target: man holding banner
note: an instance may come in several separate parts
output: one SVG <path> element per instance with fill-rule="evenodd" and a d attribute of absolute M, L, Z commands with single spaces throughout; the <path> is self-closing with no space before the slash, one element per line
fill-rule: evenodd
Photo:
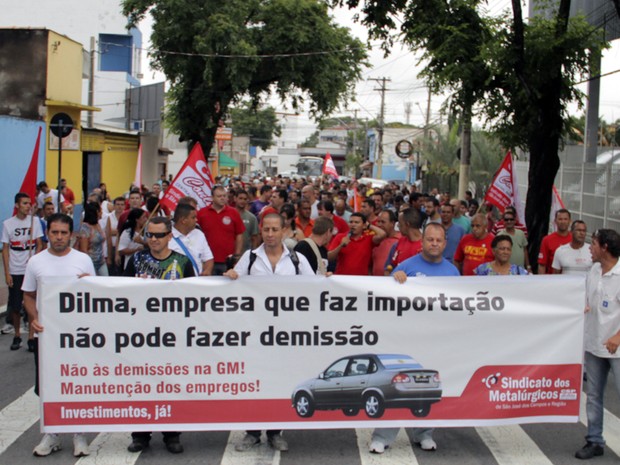
<path fill-rule="evenodd" d="M 586 291 L 587 300 L 584 343 L 585 351 L 585 371 L 587 378 L 585 389 L 587 396 L 586 410 L 587 414 L 587 426 L 586 445 L 575 453 L 577 459 L 587 459 L 603 455 L 605 442 L 603 438 L 604 394 L 608 376 L 611 372 L 615 382 L 616 388 L 620 390 L 620 354 L 618 350 L 620 343 L 620 236 L 616 231 L 609 229 L 601 229 L 594 232 L 590 248 L 594 264 L 591 269 L 587 278 Z"/>
<path fill-rule="evenodd" d="M 446 245 L 446 232 L 443 226 L 437 223 L 429 223 L 424 230 L 422 240 L 422 251 L 399 264 L 392 274 L 395 280 L 402 284 L 406 282 L 408 277 L 425 276 L 460 276 L 459 270 L 442 256 Z M 376 428 L 373 433 L 369 452 L 381 454 L 396 438 L 399 428 Z M 433 451 L 437 449 L 437 445 L 433 439 L 433 428 L 414 428 L 414 443 L 419 444 L 422 449 L 428 451 Z"/>
<path fill-rule="evenodd" d="M 145 278 L 172 280 L 195 276 L 194 269 L 188 257 L 170 250 L 169 245 L 172 234 L 172 227 L 169 219 L 162 217 L 156 217 L 149 221 L 145 235 L 150 249 L 135 253 L 130 259 L 125 271 L 125 276 L 135 276 Z M 139 452 L 148 447 L 151 439 L 151 432 L 147 431 L 132 432 L 132 441 L 128 448 L 129 452 Z M 175 454 L 183 452 L 183 447 L 180 442 L 180 432 L 163 432 L 165 446 L 168 451 Z"/>
<path fill-rule="evenodd" d="M 39 313 L 42 310 L 37 307 L 37 291 L 42 278 L 51 276 L 62 277 L 73 279 L 88 275 L 96 275 L 92 260 L 89 256 L 70 247 L 70 242 L 73 229 L 73 219 L 64 214 L 55 213 L 48 219 L 48 227 L 49 247 L 30 259 L 26 267 L 22 289 L 24 293 L 24 304 L 32 330 L 37 333 L 43 332 L 44 328 L 39 322 Z M 46 456 L 61 449 L 61 441 L 58 434 L 45 434 L 40 442 L 33 451 L 34 456 Z M 78 457 L 90 455 L 85 434 L 76 433 L 73 438 L 74 446 L 74 456 Z M 38 338 L 35 338 L 33 350 L 35 361 L 35 393 L 39 395 L 39 353 Z"/>
<path fill-rule="evenodd" d="M 246 251 L 234 268 L 223 274 L 234 280 L 241 276 L 308 275 L 315 275 L 305 256 L 291 252 L 284 244 L 284 218 L 276 213 L 268 213 L 262 220 L 260 228 L 263 244 L 255 250 Z M 245 437 L 234 448 L 238 451 L 246 451 L 261 443 L 261 430 L 252 430 L 246 432 Z M 268 443 L 276 450 L 281 451 L 288 451 L 288 444 L 281 434 L 281 430 L 267 430 Z"/>

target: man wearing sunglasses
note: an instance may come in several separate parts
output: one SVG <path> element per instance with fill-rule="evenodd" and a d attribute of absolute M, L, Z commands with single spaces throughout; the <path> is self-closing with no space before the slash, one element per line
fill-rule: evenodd
<path fill-rule="evenodd" d="M 169 247 L 169 243 L 172 237 L 172 228 L 170 220 L 164 217 L 155 217 L 148 224 L 144 235 L 147 242 L 148 249 L 135 253 L 130 259 L 125 270 L 125 276 L 170 280 L 180 279 L 195 276 L 193 265 L 185 255 L 172 251 Z M 148 447 L 151 439 L 151 432 L 132 432 L 132 441 L 128 448 L 129 452 L 139 452 Z M 167 450 L 172 453 L 183 453 L 183 447 L 180 442 L 180 432 L 163 432 L 164 442 Z"/>
<path fill-rule="evenodd" d="M 517 220 L 514 211 L 507 208 L 503 216 L 504 228 L 498 231 L 497 235 L 506 235 L 510 236 L 513 244 L 510 263 L 520 266 L 525 267 L 530 274 L 532 270 L 529 261 L 527 250 L 528 241 L 524 232 L 516 227 Z"/>

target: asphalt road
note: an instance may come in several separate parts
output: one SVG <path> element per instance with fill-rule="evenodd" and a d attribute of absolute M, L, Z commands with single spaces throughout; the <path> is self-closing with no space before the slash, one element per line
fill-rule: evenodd
<path fill-rule="evenodd" d="M 439 449 L 435 452 L 426 452 L 413 445 L 410 431 L 401 431 L 396 443 L 382 455 L 368 454 L 370 429 L 286 431 L 285 435 L 290 445 L 290 452 L 275 453 L 264 444 L 244 453 L 234 452 L 233 442 L 242 436 L 242 432 L 189 432 L 182 435 L 185 453 L 177 455 L 168 454 L 161 441 L 161 435 L 156 433 L 149 449 L 139 454 L 133 454 L 126 451 L 129 440 L 129 433 L 115 433 L 89 434 L 91 456 L 79 459 L 73 458 L 71 434 L 63 436 L 63 449 L 45 458 L 33 457 L 32 450 L 40 439 L 37 399 L 31 389 L 34 379 L 33 355 L 23 348 L 16 352 L 9 351 L 12 335 L 0 336 L 0 372 L 3 381 L 0 391 L 0 465 L 25 465 L 46 463 L 46 465 L 91 464 L 129 465 L 134 464 L 154 464 L 297 465 L 336 464 L 341 465 L 441 465 L 522 465 L 567 465 L 583 463 L 573 457 L 574 452 L 584 444 L 585 424 L 534 424 L 514 426 L 475 428 L 444 428 L 436 430 L 435 436 Z M 617 463 L 620 459 L 620 402 L 614 387 L 610 386 L 607 398 L 606 437 L 608 444 L 605 455 L 592 460 L 597 465 Z"/>

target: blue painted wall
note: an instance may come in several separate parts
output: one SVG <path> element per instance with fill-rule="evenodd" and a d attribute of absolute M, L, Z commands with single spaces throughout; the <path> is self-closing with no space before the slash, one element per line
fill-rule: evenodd
<path fill-rule="evenodd" d="M 12 215 L 14 203 L 14 196 L 20 188 L 29 166 L 35 145 L 39 127 L 42 127 L 41 142 L 39 147 L 38 170 L 37 182 L 43 180 L 45 176 L 45 150 L 46 138 L 45 123 L 6 116 L 0 116 L 0 165 L 1 169 L 0 196 L 0 221 L 4 221 Z"/>
<path fill-rule="evenodd" d="M 129 35 L 107 34 L 99 34 L 100 66 L 100 71 L 123 71 L 132 75 L 132 46 L 133 38 Z"/>

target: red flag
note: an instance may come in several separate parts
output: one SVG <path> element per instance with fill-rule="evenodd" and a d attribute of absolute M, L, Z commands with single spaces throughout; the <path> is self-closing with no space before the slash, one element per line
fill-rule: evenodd
<path fill-rule="evenodd" d="M 174 210 L 180 198 L 187 196 L 194 198 L 197 202 L 197 209 L 199 210 L 208 206 L 212 203 L 212 190 L 214 185 L 214 181 L 208 166 L 205 160 L 204 154 L 200 144 L 196 143 L 186 161 L 159 202 L 161 206 Z"/>
<path fill-rule="evenodd" d="M 36 200 L 37 172 L 39 148 L 42 128 L 38 127 L 38 133 L 34 149 L 29 166 L 21 186 L 19 192 L 28 194 L 34 204 Z M 15 208 L 13 214 L 14 215 L 17 213 Z"/>
<path fill-rule="evenodd" d="M 329 152 L 327 152 L 324 161 L 323 170 L 322 168 L 322 173 L 333 177 L 338 178 L 338 174 L 334 163 Z"/>
<path fill-rule="evenodd" d="M 484 201 L 497 207 L 502 213 L 507 206 L 514 205 L 517 209 L 519 219 L 523 220 L 524 217 L 518 191 L 518 185 L 514 168 L 511 152 L 508 151 L 485 196 Z"/>

